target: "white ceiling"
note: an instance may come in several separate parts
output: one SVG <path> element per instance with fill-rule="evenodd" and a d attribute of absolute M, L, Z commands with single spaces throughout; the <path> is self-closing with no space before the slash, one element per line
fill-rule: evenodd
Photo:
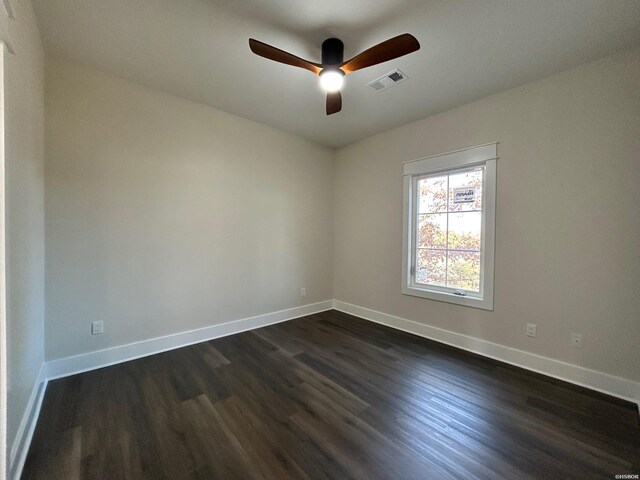
<path fill-rule="evenodd" d="M 33 0 L 46 51 L 201 103 L 299 135 L 331 147 L 339 147 L 365 137 L 557 72 L 599 57 L 640 44 L 640 0 L 628 0 L 280 0 Z M 351 74 L 346 79 L 341 113 L 327 117 L 317 77 L 307 71 L 272 62 L 252 54 L 247 45 L 250 36 L 307 59 L 320 62 L 320 45 L 325 38 L 336 36 L 345 42 L 345 59 L 385 39 L 406 32 L 415 35 L 423 47 L 416 53 Z M 397 67 L 410 77 L 407 81 L 380 93 L 365 84 Z"/>

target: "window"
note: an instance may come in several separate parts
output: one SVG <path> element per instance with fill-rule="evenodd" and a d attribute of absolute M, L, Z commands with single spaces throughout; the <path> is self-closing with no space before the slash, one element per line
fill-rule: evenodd
<path fill-rule="evenodd" d="M 494 235 L 497 144 L 493 143 L 411 162 L 404 164 L 403 274 L 402 293 L 490 310 L 493 308 Z"/>

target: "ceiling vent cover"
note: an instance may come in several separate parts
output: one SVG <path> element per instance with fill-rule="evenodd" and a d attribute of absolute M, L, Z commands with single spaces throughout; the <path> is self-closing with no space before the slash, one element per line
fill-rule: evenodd
<path fill-rule="evenodd" d="M 372 87 L 375 91 L 382 91 L 388 88 L 404 81 L 408 78 L 404 73 L 397 69 L 392 71 L 368 83 L 367 85 Z"/>

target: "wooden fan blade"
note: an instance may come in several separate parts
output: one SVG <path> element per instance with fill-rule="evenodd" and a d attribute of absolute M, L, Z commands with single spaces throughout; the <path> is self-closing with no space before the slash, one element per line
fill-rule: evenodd
<path fill-rule="evenodd" d="M 420 45 L 416 38 L 410 34 L 406 33 L 385 41 L 372 47 L 357 55 L 343 64 L 341 68 L 346 74 L 400 57 L 418 50 Z"/>
<path fill-rule="evenodd" d="M 262 42 L 253 39 L 249 39 L 249 45 L 252 52 L 257 55 L 281 63 L 306 69 L 317 75 L 322 69 L 321 65 L 303 59 L 292 54 Z"/>
<path fill-rule="evenodd" d="M 326 104 L 326 115 L 330 115 L 341 111 L 342 105 L 342 101 L 341 92 L 337 91 L 332 93 L 331 92 L 327 93 Z"/>

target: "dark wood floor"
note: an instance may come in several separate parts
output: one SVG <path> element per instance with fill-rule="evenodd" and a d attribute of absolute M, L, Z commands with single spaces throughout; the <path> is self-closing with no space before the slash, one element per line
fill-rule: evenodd
<path fill-rule="evenodd" d="M 26 479 L 309 479 L 434 479 L 445 478 L 524 479 L 613 478 L 617 474 L 640 473 L 640 425 L 635 405 L 615 399 L 336 312 L 332 311 L 50 382 L 22 478 Z"/>

